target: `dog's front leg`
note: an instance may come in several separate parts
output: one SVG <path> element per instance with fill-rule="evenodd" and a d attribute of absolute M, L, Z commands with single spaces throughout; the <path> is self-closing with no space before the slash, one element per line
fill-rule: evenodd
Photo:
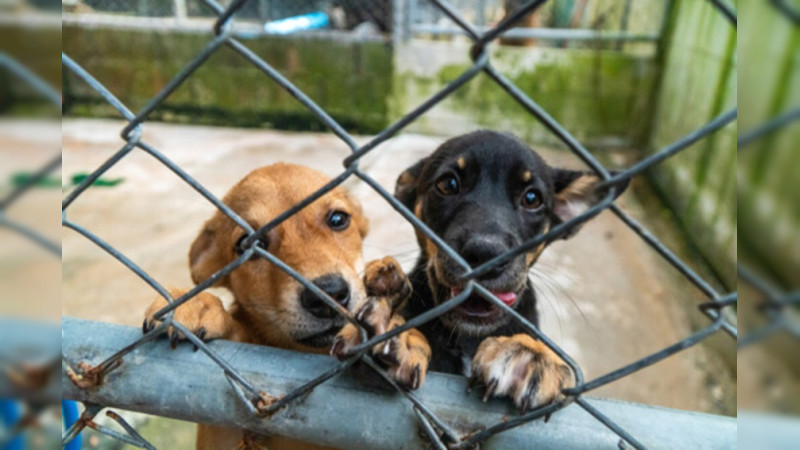
<path fill-rule="evenodd" d="M 526 334 L 517 334 L 512 336 L 490 337 L 482 341 L 472 361 L 472 370 L 469 386 L 483 385 L 487 388 L 483 398 L 485 402 L 491 396 L 507 396 L 513 399 L 514 404 L 524 412 L 530 409 L 558 401 L 563 398 L 561 390 L 574 384 L 572 372 L 563 360 L 545 344 Z"/>
<path fill-rule="evenodd" d="M 364 283 L 368 297 L 367 302 L 357 311 L 356 318 L 366 330 L 369 338 L 383 334 L 405 324 L 405 320 L 400 313 L 411 292 L 411 284 L 398 262 L 393 257 L 386 257 L 380 260 L 372 261 L 367 265 L 364 277 Z M 415 329 L 410 329 L 378 345 L 371 350 L 371 355 L 384 365 L 391 377 L 400 385 L 409 389 L 417 389 L 424 382 L 431 354 L 430 345 L 422 333 Z M 330 351 L 335 356 L 342 358 L 348 356 L 350 349 L 362 342 L 358 329 L 353 324 L 348 324 L 339 332 Z"/>

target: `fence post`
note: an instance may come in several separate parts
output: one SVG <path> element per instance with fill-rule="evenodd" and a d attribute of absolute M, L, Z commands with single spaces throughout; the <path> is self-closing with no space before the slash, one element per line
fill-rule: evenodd
<path fill-rule="evenodd" d="M 174 12 L 175 18 L 179 21 L 185 20 L 188 16 L 187 9 L 186 0 L 173 0 L 174 4 Z"/>
<path fill-rule="evenodd" d="M 394 45 L 397 45 L 407 41 L 410 36 L 410 30 L 409 9 L 410 7 L 409 0 L 393 0 L 392 5 L 393 24 L 392 31 L 392 40 Z"/>

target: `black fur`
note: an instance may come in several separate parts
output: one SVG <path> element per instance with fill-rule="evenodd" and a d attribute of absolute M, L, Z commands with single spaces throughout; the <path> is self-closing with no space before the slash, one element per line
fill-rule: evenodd
<path fill-rule="evenodd" d="M 558 169 L 548 166 L 537 153 L 512 135 L 488 131 L 479 131 L 451 139 L 443 144 L 431 155 L 412 166 L 398 178 L 395 195 L 408 208 L 419 213 L 421 220 L 425 223 L 473 267 L 477 266 L 546 231 L 562 221 L 554 208 L 559 194 L 579 178 L 592 175 L 586 172 Z M 523 328 L 515 321 L 473 294 L 458 312 L 450 311 L 418 328 L 428 339 L 432 348 L 431 370 L 465 374 L 469 372 L 468 364 L 483 339 L 490 336 L 511 335 L 524 332 Z M 418 234 L 422 253 L 410 275 L 413 285 L 413 293 L 404 314 L 408 318 L 416 316 L 449 299 L 464 284 L 459 278 L 464 269 L 440 250 L 437 255 L 438 271 L 432 268 L 424 237 Z M 518 295 L 511 307 L 538 327 L 539 323 L 535 292 L 527 273 L 530 267 L 524 254 L 479 278 L 479 283 L 490 290 L 498 292 L 513 292 Z M 523 207 L 523 195 L 532 188 L 542 204 L 537 208 Z M 453 194 L 449 189 L 451 176 L 456 178 L 457 193 Z M 592 194 L 587 203 L 599 200 L 602 196 Z M 458 165 L 461 158 L 464 164 L 463 168 Z"/>

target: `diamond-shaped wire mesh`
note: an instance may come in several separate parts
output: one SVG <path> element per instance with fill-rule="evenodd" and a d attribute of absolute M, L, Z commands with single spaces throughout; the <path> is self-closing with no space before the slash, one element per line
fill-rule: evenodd
<path fill-rule="evenodd" d="M 695 345 L 720 331 L 737 338 L 737 327 L 725 319 L 722 309 L 736 305 L 737 293 L 720 293 L 672 252 L 651 233 L 613 202 L 615 185 L 643 172 L 684 150 L 692 144 L 736 120 L 736 108 L 722 114 L 693 132 L 627 168 L 613 175 L 576 139 L 531 98 L 493 67 L 487 46 L 546 1 L 529 1 L 488 31 L 482 32 L 468 22 L 449 4 L 440 0 L 432 0 L 430 4 L 447 17 L 473 41 L 471 66 L 441 90 L 363 145 L 358 145 L 348 132 L 303 92 L 231 34 L 234 13 L 247 5 L 247 1 L 234 0 L 226 7 L 211 0 L 204 1 L 217 17 L 213 39 L 138 113 L 131 112 L 109 91 L 66 54 L 62 54 L 63 65 L 95 90 L 128 121 L 121 133 L 124 143 L 120 149 L 65 197 L 62 204 L 63 225 L 76 231 L 96 244 L 138 275 L 170 303 L 155 314 L 163 321 L 158 327 L 96 366 L 81 365 L 79 361 L 64 361 L 66 371 L 78 379 L 100 379 L 120 365 L 121 358 L 139 346 L 161 334 L 171 326 L 185 334 L 188 339 L 221 367 L 236 394 L 254 415 L 268 415 L 285 407 L 358 361 L 363 361 L 382 376 L 413 403 L 422 428 L 437 448 L 468 448 L 503 431 L 549 415 L 573 401 L 633 447 L 644 448 L 641 442 L 583 398 L 583 394 L 640 370 Z M 358 178 L 367 184 L 442 251 L 461 264 L 469 281 L 462 293 L 434 310 L 411 319 L 405 325 L 366 341 L 356 348 L 352 356 L 310 382 L 276 401 L 264 402 L 263 389 L 250 382 L 195 335 L 171 317 L 174 310 L 255 255 L 274 263 L 363 331 L 358 322 L 316 286 L 274 255 L 257 245 L 261 237 L 313 201 L 351 178 Z M 367 173 L 359 169 L 359 160 L 451 94 L 482 71 L 549 130 L 603 180 L 608 193 L 604 200 L 580 216 L 524 243 L 511 251 L 477 267 L 470 267 L 459 255 Z M 595 379 L 585 380 L 580 368 L 571 357 L 534 326 L 473 280 L 486 271 L 547 241 L 553 240 L 608 208 L 708 297 L 708 302 L 698 305 L 711 321 L 709 325 L 668 347 Z M 142 138 L 142 126 L 150 114 L 222 46 L 227 46 L 250 62 L 274 82 L 290 93 L 351 149 L 352 153 L 345 159 L 343 172 L 303 201 L 287 210 L 259 229 L 253 228 L 184 170 Z M 459 435 L 412 393 L 402 389 L 368 356 L 368 349 L 406 330 L 418 326 L 455 307 L 473 293 L 480 295 L 517 320 L 527 332 L 539 339 L 566 361 L 576 376 L 576 386 L 563 391 L 566 400 L 536 409 L 467 436 Z M 69 207 L 94 181 L 132 152 L 145 152 L 155 158 L 246 231 L 241 256 L 182 296 L 175 298 L 153 277 L 91 231 L 69 219 Z M 85 420 L 78 422 L 62 436 L 65 443 L 75 436 L 102 408 L 90 405 L 84 414 Z M 150 445 L 122 420 L 126 434 L 100 429 L 127 442 L 144 447 Z M 736 15 L 723 1 L 710 1 L 736 28 Z M 765 291 L 773 304 L 797 303 L 797 294 L 785 296 Z"/>
<path fill-rule="evenodd" d="M 8 231 L 22 239 L 26 239 L 47 252 L 49 256 L 61 259 L 61 244 L 45 234 L 42 229 L 15 219 L 7 214 L 16 205 L 25 202 L 27 196 L 50 176 L 61 169 L 61 153 L 57 147 L 52 149 L 54 156 L 47 162 L 20 182 L 0 198 L 0 228 Z M 29 393 L 33 391 L 45 391 L 53 387 L 53 383 L 45 381 L 42 385 L 36 381 L 37 375 L 51 374 L 58 366 L 58 361 L 47 346 L 53 343 L 49 336 L 42 341 L 20 344 L 19 340 L 4 339 L 4 345 L 10 346 L 9 353 L 3 352 L 2 371 L 18 391 Z M 21 448 L 24 442 L 22 435 L 28 427 L 49 411 L 51 404 L 27 398 L 19 401 L 13 398 L 0 398 L 0 418 L 4 421 L 5 428 L 0 435 L 0 448 Z M 0 53 L 0 72 L 10 74 L 16 80 L 50 105 L 61 108 L 62 102 L 60 93 L 23 64 L 8 55 Z M 2 325 L 13 329 L 13 324 L 6 322 Z"/>

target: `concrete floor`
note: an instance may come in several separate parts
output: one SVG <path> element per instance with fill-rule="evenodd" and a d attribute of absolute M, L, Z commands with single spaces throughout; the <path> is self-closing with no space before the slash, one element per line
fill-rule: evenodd
<path fill-rule="evenodd" d="M 677 342 L 708 322 L 695 308 L 704 297 L 611 213 L 606 212 L 584 227 L 577 237 L 551 245 L 538 264 L 535 279 L 542 287 L 543 330 L 576 359 L 589 380 Z M 69 219 L 98 234 L 166 286 L 190 286 L 187 262 L 188 247 L 205 219 L 212 215 L 215 208 L 155 159 L 141 151 L 134 151 L 102 178 L 123 180 L 116 187 L 92 187 L 67 210 Z M 333 176 L 339 173 L 348 149 L 332 135 L 204 127 L 147 123 L 142 140 L 156 147 L 218 197 L 253 168 L 281 161 L 308 165 Z M 701 345 L 593 392 L 600 396 L 688 410 L 734 414 L 736 403 L 735 375 L 730 363 L 735 357 L 735 344 L 724 336 L 711 346 Z M 85 238 L 68 229 L 63 230 L 62 315 L 140 326 L 144 309 L 154 294 L 148 285 Z M 369 187 L 356 180 L 347 186 L 363 203 L 372 223 L 364 249 L 366 260 L 390 254 L 398 258 L 408 270 L 415 263 L 417 245 L 411 227 Z M 124 124 L 118 121 L 69 119 L 63 121 L 63 178 L 66 184 L 74 174 L 90 172 L 123 146 L 118 134 Z M 402 170 L 429 153 L 444 139 L 417 135 L 402 135 L 380 146 L 364 158 L 359 166 L 392 192 L 395 179 Z M 672 225 L 662 219 L 658 203 L 638 184 L 618 201 L 622 207 L 653 230 L 672 248 L 684 248 Z M 580 167 L 580 163 L 568 153 L 540 148 L 544 157 L 552 164 Z M 626 164 L 624 154 L 608 155 L 616 164 Z M 719 350 L 729 355 L 726 363 Z"/>

